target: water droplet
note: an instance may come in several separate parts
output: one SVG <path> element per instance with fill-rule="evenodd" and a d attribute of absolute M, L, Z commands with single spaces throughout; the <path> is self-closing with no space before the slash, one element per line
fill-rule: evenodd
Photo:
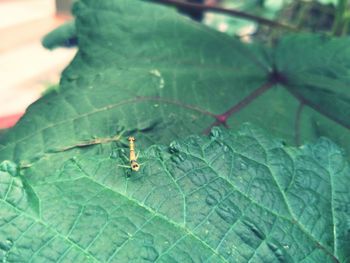
<path fill-rule="evenodd" d="M 247 228 L 248 229 L 253 233 L 253 236 L 261 240 L 265 240 L 266 236 L 264 232 L 258 227 L 258 225 L 251 221 L 245 220 L 242 221 L 242 222 Z"/>
<path fill-rule="evenodd" d="M 12 246 L 13 245 L 13 241 L 11 239 L 7 239 L 6 242 L 6 243 L 8 246 Z"/>
<path fill-rule="evenodd" d="M 208 183 L 208 179 L 206 174 L 204 173 L 197 172 L 197 173 L 192 174 L 188 176 L 192 183 L 197 186 L 200 187 L 207 184 Z"/>
<path fill-rule="evenodd" d="M 286 141 L 282 139 L 278 138 L 274 139 L 277 140 L 275 141 L 281 145 L 279 146 L 283 146 L 282 147 L 287 145 Z"/>
<path fill-rule="evenodd" d="M 157 250 L 152 246 L 143 246 L 140 253 L 141 253 L 141 258 L 147 262 L 155 262 L 159 256 L 159 254 Z"/>
<path fill-rule="evenodd" d="M 6 160 L 1 163 L 0 164 L 0 171 L 6 172 L 10 174 L 12 176 L 18 176 L 19 174 L 18 168 L 17 164 L 8 160 Z"/>
<path fill-rule="evenodd" d="M 247 170 L 248 167 L 245 161 L 244 161 L 240 158 L 239 158 L 235 160 L 235 166 L 238 170 L 242 171 Z"/>
<path fill-rule="evenodd" d="M 117 151 L 113 149 L 110 155 L 111 160 L 112 159 L 115 159 L 119 157 L 118 152 Z"/>
<path fill-rule="evenodd" d="M 226 146 L 224 146 L 223 149 L 224 152 L 228 152 L 229 150 L 230 149 Z"/>
<path fill-rule="evenodd" d="M 187 144 L 195 144 L 196 143 L 196 139 L 192 137 L 190 137 L 187 142 L 189 143 Z"/>
<path fill-rule="evenodd" d="M 180 152 L 181 148 L 180 144 L 176 141 L 174 141 L 170 143 L 169 148 L 169 152 L 172 153 L 176 153 Z"/>
<path fill-rule="evenodd" d="M 272 242 L 266 242 L 267 245 L 270 250 L 271 250 L 278 262 L 293 262 L 290 255 L 284 251 L 285 247 L 283 247 L 279 244 L 275 244 Z"/>
<path fill-rule="evenodd" d="M 222 133 L 222 130 L 218 127 L 214 127 L 211 129 L 210 136 L 212 139 L 216 139 L 220 137 L 221 137 Z"/>
<path fill-rule="evenodd" d="M 0 242 L 0 250 L 2 250 L 6 252 L 6 251 L 10 250 L 13 245 L 13 241 L 10 239 L 6 239 L 5 242 Z"/>
<path fill-rule="evenodd" d="M 210 206 L 216 205 L 218 202 L 214 196 L 210 195 L 209 194 L 206 198 L 206 203 Z"/>
<path fill-rule="evenodd" d="M 174 163 L 178 165 L 184 161 L 184 158 L 180 155 L 175 155 L 171 157 L 171 159 Z"/>
<path fill-rule="evenodd" d="M 239 209 L 236 207 L 230 207 L 223 204 L 217 207 L 216 212 L 219 216 L 222 219 L 226 222 L 231 225 L 232 224 L 235 222 L 241 213 Z M 235 210 L 236 209 L 238 210 Z"/>
<path fill-rule="evenodd" d="M 159 108 L 159 104 L 154 104 L 153 106 L 157 108 L 158 106 Z"/>
<path fill-rule="evenodd" d="M 247 166 L 244 162 L 240 162 L 242 163 L 239 163 L 239 169 L 242 170 L 246 170 L 247 168 Z"/>
<path fill-rule="evenodd" d="M 179 154 L 177 155 L 180 161 L 183 162 L 186 160 L 185 155 L 183 154 Z"/>

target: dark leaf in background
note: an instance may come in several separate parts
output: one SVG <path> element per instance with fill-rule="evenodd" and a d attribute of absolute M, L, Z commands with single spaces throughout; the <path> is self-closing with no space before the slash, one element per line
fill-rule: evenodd
<path fill-rule="evenodd" d="M 185 14 L 191 17 L 193 20 L 198 21 L 202 21 L 203 17 L 203 12 L 199 11 L 189 10 L 179 8 L 179 12 L 183 14 Z M 185 0 L 190 3 L 200 4 L 204 4 L 205 0 Z"/>

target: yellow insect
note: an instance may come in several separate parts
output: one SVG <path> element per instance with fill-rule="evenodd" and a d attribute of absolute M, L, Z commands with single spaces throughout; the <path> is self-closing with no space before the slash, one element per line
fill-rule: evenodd
<path fill-rule="evenodd" d="M 137 158 L 138 158 L 136 154 L 135 153 L 135 138 L 131 136 L 131 137 L 128 138 L 129 144 L 130 156 L 129 154 L 130 168 L 134 171 L 138 171 L 140 169 L 140 165 L 137 162 Z"/>

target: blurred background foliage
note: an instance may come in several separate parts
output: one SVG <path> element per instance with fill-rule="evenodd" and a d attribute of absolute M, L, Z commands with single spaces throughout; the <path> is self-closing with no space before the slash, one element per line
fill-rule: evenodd
<path fill-rule="evenodd" d="M 211 12 L 204 14 L 200 12 L 187 11 L 180 7 L 181 13 L 186 13 L 194 19 L 200 21 L 209 26 L 227 34 L 241 38 L 244 41 L 250 42 L 256 40 L 269 42 L 274 40 L 286 32 L 286 28 L 281 27 L 276 24 L 273 26 L 261 22 L 258 18 L 263 18 L 273 21 L 278 21 L 279 24 L 290 26 L 289 30 L 305 32 L 323 32 L 331 35 L 338 36 L 349 34 L 350 12 L 350 5 L 348 0 L 186 0 L 188 2 L 208 5 L 241 12 L 243 16 L 246 13 L 253 16 L 249 19 L 231 15 L 233 16 Z"/>
<path fill-rule="evenodd" d="M 290 32 L 308 32 L 323 33 L 333 36 L 341 36 L 348 35 L 350 31 L 350 0 L 145 0 L 148 1 L 173 6 L 177 8 L 180 13 L 187 15 L 191 18 L 206 25 L 231 36 L 239 38 L 244 42 L 251 42 L 258 41 L 272 44 L 283 35 Z M 43 45 L 47 48 L 51 49 L 61 46 L 69 47 L 77 45 L 74 22 L 69 22 L 56 30 L 60 31 L 60 35 L 56 32 L 43 39 Z M 73 3 L 80 0 L 56 0 L 64 2 L 58 11 L 64 13 L 69 12 Z"/>

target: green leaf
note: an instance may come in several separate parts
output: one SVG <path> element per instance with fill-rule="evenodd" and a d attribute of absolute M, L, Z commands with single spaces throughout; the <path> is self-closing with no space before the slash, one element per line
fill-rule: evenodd
<path fill-rule="evenodd" d="M 349 90 L 350 78 L 350 64 L 348 58 L 350 58 L 349 38 L 338 39 L 334 38 L 302 36 L 296 38 L 291 37 L 284 39 L 277 49 L 276 62 L 279 72 L 286 77 L 285 84 L 286 89 L 298 99 L 301 106 L 307 106 L 306 113 L 304 116 L 300 116 L 300 120 L 306 117 L 313 127 L 314 134 L 325 135 L 336 138 L 334 135 L 338 136 L 338 141 L 343 143 L 346 148 L 348 144 L 346 142 L 349 138 L 350 121 L 348 117 L 350 113 L 350 94 Z M 304 55 L 296 57 L 292 53 Z M 303 42 L 304 48 L 299 44 Z M 308 114 L 312 109 L 313 113 Z"/>
<path fill-rule="evenodd" d="M 163 6 L 135 0 L 106 1 L 100 2 L 86 0 L 77 2 L 74 9 L 79 45 L 79 52 L 73 61 L 63 73 L 59 94 L 49 94 L 31 106 L 18 125 L 0 139 L 0 160 L 25 161 L 38 157 L 48 152 L 53 152 L 91 141 L 95 137 L 101 138 L 112 137 L 123 129 L 126 134 L 136 134 L 139 140 L 150 145 L 156 142 L 166 143 L 190 134 L 208 132 L 213 125 L 223 125 L 236 129 L 241 124 L 248 121 L 269 130 L 272 134 L 286 139 L 286 143 L 299 145 L 322 136 L 327 136 L 350 152 L 350 120 L 349 85 L 350 38 L 333 39 L 315 35 L 293 35 L 284 39 L 272 50 L 255 45 L 244 45 L 238 41 L 179 15 L 176 11 Z"/>
<path fill-rule="evenodd" d="M 0 171 L 0 259 L 5 262 L 220 262 L 348 262 L 350 258 L 349 194 L 350 168 L 341 150 L 327 139 L 321 139 L 315 144 L 298 148 L 286 147 L 278 141 L 271 139 L 255 128 L 246 125 L 237 134 L 215 128 L 209 137 L 192 136 L 182 141 L 174 141 L 168 146 L 153 146 L 145 150 L 140 142 L 136 145 L 140 152 L 141 171 L 130 173 L 120 165 L 127 163 L 122 156 L 123 146 L 110 142 L 87 148 L 63 162 L 65 152 L 48 154 L 43 158 L 31 164 L 19 177 L 4 168 Z M 30 208 L 37 206 L 41 208 L 34 213 Z M 52 170 L 52 163 L 57 163 L 58 169 Z M 4 167 L 15 167 L 7 163 Z"/>
<path fill-rule="evenodd" d="M 3 135 L 4 134 L 7 132 L 7 129 L 0 129 L 0 139 Z"/>
<path fill-rule="evenodd" d="M 96 137 L 111 137 L 123 129 L 128 133 L 139 133 L 138 139 L 149 144 L 156 142 L 169 142 L 175 138 L 205 130 L 215 121 L 214 113 L 224 111 L 231 102 L 227 95 L 232 93 L 232 83 L 240 84 L 243 88 L 242 93 L 239 97 L 243 97 L 265 81 L 265 69 L 249 60 L 246 55 L 249 49 L 238 42 L 232 42 L 230 38 L 208 29 L 181 16 L 174 9 L 137 1 L 119 1 L 98 3 L 93 1 L 80 1 L 75 6 L 76 22 L 80 47 L 79 52 L 72 63 L 63 73 L 59 94 L 49 94 L 33 105 L 19 123 L 1 142 L 4 146 L 0 151 L 0 159 L 10 159 L 14 161 L 25 161 L 49 152 L 56 151 L 88 141 Z M 234 58 L 226 56 L 223 52 L 233 53 Z M 213 90 L 212 86 L 222 86 L 221 90 Z M 152 34 L 152 41 L 144 39 Z M 221 49 L 212 49 L 218 45 L 222 45 Z M 248 79 L 250 84 L 245 84 Z"/>
<path fill-rule="evenodd" d="M 167 144 L 186 135 L 207 132 L 215 125 L 230 126 L 235 130 L 242 122 L 249 121 L 266 128 L 271 135 L 286 138 L 287 144 L 298 144 L 326 135 L 349 150 L 349 42 L 346 38 L 334 39 L 311 35 L 290 36 L 281 41 L 273 51 L 257 45 L 248 46 L 183 17 L 173 10 L 144 1 L 128 0 L 103 1 L 81 0 L 75 6 L 79 53 L 63 74 L 59 92 L 48 94 L 31 106 L 19 124 L 0 138 L 0 160 L 7 160 L 0 168 L 0 256 L 2 261 L 13 262 L 29 261 L 42 262 L 72 261 L 81 262 L 114 260 L 118 262 L 186 262 L 191 259 L 195 262 L 244 262 L 251 257 L 253 262 L 347 262 L 349 258 L 349 195 L 346 188 L 349 184 L 349 166 L 339 149 L 327 140 L 300 149 L 283 146 L 248 127 L 236 135 L 214 130 L 211 138 L 192 137 L 185 141 L 172 143 L 170 148 L 158 146 L 143 150 L 154 143 Z M 130 134 L 137 136 L 140 155 L 141 171 L 128 176 L 128 169 L 119 166 L 128 163 L 121 138 Z"/>
<path fill-rule="evenodd" d="M 42 44 L 45 48 L 52 49 L 62 46 L 71 46 L 76 41 L 72 40 L 76 38 L 76 31 L 75 22 L 73 21 L 69 21 L 62 25 L 45 36 L 42 41 Z"/>
<path fill-rule="evenodd" d="M 336 6 L 338 4 L 339 0 L 319 0 L 317 1 L 323 4 L 332 4 Z"/>

